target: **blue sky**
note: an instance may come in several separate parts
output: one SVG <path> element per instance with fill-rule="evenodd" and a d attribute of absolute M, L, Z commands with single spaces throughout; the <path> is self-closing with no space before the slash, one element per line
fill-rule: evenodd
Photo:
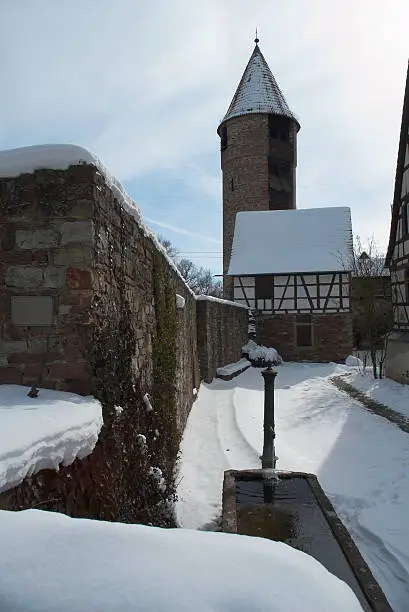
<path fill-rule="evenodd" d="M 345 205 L 352 208 L 353 230 L 364 238 L 373 236 L 383 249 L 387 242 L 405 77 L 409 50 L 409 3 L 405 0 L 338 0 L 206 0 L 205 4 L 184 0 L 160 0 L 150 3 L 134 0 L 70 0 L 69 4 L 50 0 L 2 0 L 0 30 L 0 149 L 46 143 L 75 143 L 93 151 L 122 182 L 141 207 L 153 230 L 162 233 L 197 263 L 221 272 L 221 179 L 217 125 L 227 109 L 253 48 L 254 29 L 258 26 L 262 52 L 301 125 L 298 142 L 297 203 L 298 208 Z"/>

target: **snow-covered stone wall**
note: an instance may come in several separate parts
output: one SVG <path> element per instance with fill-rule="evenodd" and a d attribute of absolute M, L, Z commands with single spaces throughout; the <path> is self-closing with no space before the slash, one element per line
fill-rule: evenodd
<path fill-rule="evenodd" d="M 134 521 L 156 521 L 159 507 L 174 493 L 173 472 L 181 435 L 194 398 L 193 391 L 200 383 L 197 350 L 196 299 L 137 215 L 127 208 L 118 190 L 96 164 L 76 164 L 65 169 L 41 170 L 0 179 L 0 302 L 2 317 L 0 329 L 0 383 L 22 384 L 95 395 L 103 406 L 104 429 L 92 455 L 57 473 L 40 472 L 2 496 L 0 507 L 14 509 L 35 505 L 75 515 Z M 185 308 L 176 309 L 176 293 L 185 299 Z M 149 397 L 150 410 L 146 406 L 145 397 Z"/>
<path fill-rule="evenodd" d="M 174 467 L 181 437 L 200 379 L 215 375 L 216 368 L 239 359 L 247 328 L 247 309 L 223 302 L 197 300 L 142 219 L 140 211 L 118 183 L 91 154 L 77 147 L 41 147 L 22 151 L 10 166 L 10 152 L 0 157 L 0 383 L 26 385 L 96 396 L 102 406 L 104 424 L 93 454 L 55 472 L 47 469 L 27 478 L 15 488 L 0 494 L 0 508 L 18 509 L 36 506 L 74 515 L 139 522 L 164 522 L 161 512 L 174 494 Z M 206 365 L 199 369 L 198 334 L 201 338 L 200 349 L 207 348 Z M 184 308 L 177 308 L 177 296 L 184 301 Z M 36 159 L 45 152 L 53 158 Z M 51 169 L 40 169 L 51 160 Z"/>
<path fill-rule="evenodd" d="M 0 336 L 0 383 L 39 385 L 60 390 L 67 390 L 85 394 L 91 391 L 91 371 L 84 334 L 88 328 L 92 293 L 92 276 L 91 271 L 94 229 L 92 219 L 95 188 L 93 167 L 85 166 L 72 166 L 67 171 L 39 170 L 34 173 L 0 180 L 0 306 L 2 317 Z"/>
<path fill-rule="evenodd" d="M 237 361 L 241 358 L 242 346 L 248 341 L 248 323 L 249 313 L 247 309 L 228 301 L 211 299 L 198 299 L 197 304 L 197 336 L 201 378 L 209 382 L 216 376 L 217 368 Z"/>

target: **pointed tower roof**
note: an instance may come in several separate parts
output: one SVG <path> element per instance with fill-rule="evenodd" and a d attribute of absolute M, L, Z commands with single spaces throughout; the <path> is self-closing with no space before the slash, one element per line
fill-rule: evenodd
<path fill-rule="evenodd" d="M 299 131 L 300 125 L 297 119 L 290 109 L 265 59 L 258 46 L 258 40 L 256 37 L 256 44 L 227 112 L 220 125 L 230 118 L 247 114 L 266 113 L 287 117 L 292 119 L 296 122 Z"/>

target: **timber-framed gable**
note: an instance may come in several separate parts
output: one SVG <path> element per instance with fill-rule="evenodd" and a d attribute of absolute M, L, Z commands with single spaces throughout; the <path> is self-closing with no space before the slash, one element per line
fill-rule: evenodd
<path fill-rule="evenodd" d="M 388 344 L 386 360 L 386 375 L 401 382 L 409 383 L 409 62 L 408 64 L 397 162 L 389 244 L 386 259 L 386 264 L 389 268 L 391 273 L 392 297 L 394 321 L 393 328 Z"/>
<path fill-rule="evenodd" d="M 391 272 L 392 294 L 394 309 L 394 330 L 400 330 L 409 331 L 409 64 L 402 116 L 402 121 L 395 181 L 394 199 L 392 209 L 392 216 L 390 237 L 386 263 Z"/>
<path fill-rule="evenodd" d="M 234 301 L 247 306 L 264 314 L 283 314 L 336 313 L 350 311 L 350 272 L 330 272 L 281 274 L 270 274 L 250 276 L 234 276 Z"/>

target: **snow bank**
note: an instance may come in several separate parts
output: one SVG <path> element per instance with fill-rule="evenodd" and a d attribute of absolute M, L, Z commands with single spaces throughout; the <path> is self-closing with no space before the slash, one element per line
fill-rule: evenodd
<path fill-rule="evenodd" d="M 185 307 L 185 298 L 182 296 L 178 294 L 176 294 L 176 308 L 179 309 L 184 309 Z"/>
<path fill-rule="evenodd" d="M 363 367 L 363 363 L 362 360 L 355 356 L 351 355 L 349 355 L 345 360 L 345 364 L 350 367 L 358 367 L 362 368 Z"/>
<path fill-rule="evenodd" d="M 351 385 L 358 390 L 363 392 L 366 396 L 371 398 L 393 410 L 400 413 L 409 419 L 409 385 L 399 383 L 390 379 L 385 378 L 381 379 L 374 379 L 371 367 L 363 375 L 362 370 L 356 370 L 350 371 L 345 379 Z"/>
<path fill-rule="evenodd" d="M 0 492 L 17 485 L 26 477 L 44 469 L 58 469 L 60 464 L 69 465 L 77 458 L 83 458 L 93 451 L 103 423 L 101 405 L 95 398 L 83 397 L 70 393 L 41 389 L 37 398 L 29 398 L 27 394 L 28 388 L 16 385 L 0 385 Z"/>
<path fill-rule="evenodd" d="M 230 305 L 249 310 L 249 307 L 245 305 L 237 303 L 232 301 L 226 300 L 212 296 L 206 295 L 199 295 L 195 298 L 200 301 L 210 301 L 218 303 Z"/>
<path fill-rule="evenodd" d="M 239 372 L 245 368 L 249 367 L 251 365 L 247 359 L 243 358 L 237 362 L 226 365 L 217 369 L 217 376 L 229 376 L 238 372 Z"/>
<path fill-rule="evenodd" d="M 356 612 L 362 609 L 350 588 L 330 573 L 313 558 L 284 544 L 265 539 L 228 534 L 182 530 L 168 530 L 145 526 L 76 519 L 59 514 L 35 510 L 21 512 L 0 512 L 0 539 L 7 554 L 0 556 L 0 600 L 6 612 L 82 612 L 110 610 L 117 612 L 140 610 L 176 612 L 224 612 L 229 609 L 238 612 L 288 612 L 302 608 L 304 612 Z"/>
<path fill-rule="evenodd" d="M 249 340 L 247 344 L 242 347 L 242 353 L 248 355 L 249 360 L 254 364 L 263 366 L 269 363 L 276 365 L 282 364 L 282 359 L 277 350 L 271 347 L 266 347 L 258 344 L 252 340 Z"/>
<path fill-rule="evenodd" d="M 251 350 L 257 347 L 258 347 L 257 343 L 253 340 L 250 339 L 242 348 L 242 352 L 246 354 L 248 354 L 250 351 Z"/>
<path fill-rule="evenodd" d="M 96 165 L 101 163 L 93 154 L 80 146 L 64 144 L 47 144 L 0 151 L 0 178 L 9 178 L 16 177 L 24 173 L 32 173 L 37 170 L 44 169 L 65 170 L 72 165 L 79 165 L 84 163 Z"/>

